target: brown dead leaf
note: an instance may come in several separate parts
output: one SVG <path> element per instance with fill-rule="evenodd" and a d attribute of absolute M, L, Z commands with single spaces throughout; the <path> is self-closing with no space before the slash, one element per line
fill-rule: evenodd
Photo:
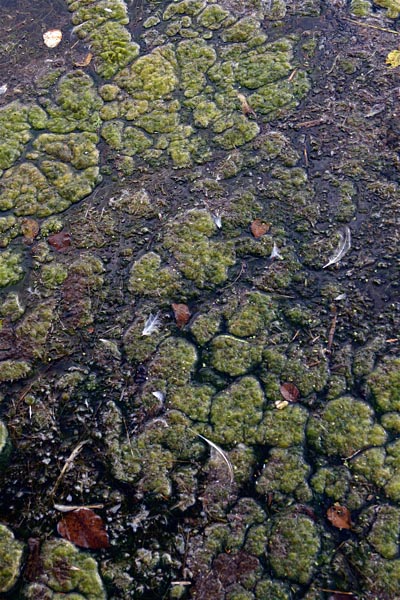
<path fill-rule="evenodd" d="M 289 402 L 293 403 L 297 402 L 298 399 L 300 395 L 300 393 L 298 389 L 293 383 L 287 382 L 288 383 L 283 383 L 280 387 L 280 392 L 284 399 L 288 401 Z"/>
<path fill-rule="evenodd" d="M 21 222 L 21 231 L 24 237 L 25 243 L 32 244 L 34 239 L 35 239 L 39 232 L 39 224 L 36 220 L 29 218 L 24 218 Z"/>
<path fill-rule="evenodd" d="M 64 514 L 57 526 L 58 533 L 64 538 L 78 546 L 91 549 L 96 549 L 107 548 L 109 545 L 108 535 L 105 529 L 103 521 L 94 511 L 88 508 L 83 507 Z"/>
<path fill-rule="evenodd" d="M 91 63 L 93 56 L 94 55 L 90 52 L 88 52 L 84 59 L 81 61 L 77 61 L 73 63 L 75 67 L 86 67 Z"/>
<path fill-rule="evenodd" d="M 190 318 L 191 314 L 189 308 L 186 304 L 180 303 L 172 303 L 171 305 L 174 312 L 175 319 L 178 327 L 182 327 L 187 324 Z"/>
<path fill-rule="evenodd" d="M 51 246 L 58 251 L 61 252 L 65 251 L 71 244 L 71 237 L 70 233 L 63 231 L 52 235 L 48 237 L 48 241 Z"/>
<path fill-rule="evenodd" d="M 250 228 L 252 233 L 255 238 L 259 238 L 269 231 L 270 227 L 270 223 L 264 222 L 259 219 L 255 219 L 251 224 Z"/>
<path fill-rule="evenodd" d="M 340 529 L 351 529 L 352 525 L 351 519 L 351 515 L 350 511 L 346 507 L 342 506 L 337 502 L 327 510 L 327 517 L 333 526 Z"/>

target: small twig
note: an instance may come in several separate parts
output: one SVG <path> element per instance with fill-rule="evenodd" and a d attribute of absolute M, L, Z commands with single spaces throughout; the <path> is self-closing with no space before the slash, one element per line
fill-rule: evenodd
<path fill-rule="evenodd" d="M 360 22 L 349 18 L 343 17 L 342 18 L 347 21 L 357 25 L 363 27 L 374 29 L 385 32 L 392 33 L 398 35 L 400 35 L 400 31 L 398 31 L 391 29 L 365 23 Z"/>
<path fill-rule="evenodd" d="M 337 313 L 336 308 L 334 305 L 332 308 L 333 316 L 331 325 L 329 330 L 328 337 L 328 338 L 327 350 L 330 354 L 332 346 L 337 324 Z"/>
<path fill-rule="evenodd" d="M 363 449 L 359 449 L 349 456 L 342 459 L 343 461 L 347 461 L 352 459 L 363 451 Z"/>
<path fill-rule="evenodd" d="M 318 588 L 320 591 L 330 593 L 335 593 L 345 595 L 353 596 L 356 595 L 352 592 L 347 592 L 339 590 L 330 589 L 326 588 Z"/>
<path fill-rule="evenodd" d="M 51 495 L 54 496 L 65 474 L 72 464 L 75 459 L 81 451 L 84 445 L 89 442 L 89 440 L 85 440 L 78 443 L 77 446 L 73 450 L 70 455 L 67 459 L 55 483 L 51 492 Z"/>

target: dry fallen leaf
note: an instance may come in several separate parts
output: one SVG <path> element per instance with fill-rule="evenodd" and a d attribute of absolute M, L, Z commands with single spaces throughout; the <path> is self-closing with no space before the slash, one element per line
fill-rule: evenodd
<path fill-rule="evenodd" d="M 178 303 L 172 303 L 172 307 L 177 325 L 180 328 L 187 324 L 190 318 L 191 314 L 189 308 L 186 304 Z"/>
<path fill-rule="evenodd" d="M 57 29 L 52 29 L 47 31 L 43 34 L 43 36 L 44 44 L 49 48 L 54 48 L 58 46 L 62 39 L 62 34 L 61 30 Z"/>
<path fill-rule="evenodd" d="M 237 96 L 241 104 L 241 108 L 244 115 L 251 115 L 255 118 L 256 118 L 256 114 L 255 112 L 248 102 L 246 96 L 240 93 Z"/>
<path fill-rule="evenodd" d="M 21 231 L 23 235 L 26 243 L 31 244 L 39 232 L 39 224 L 36 220 L 29 218 L 24 218 L 21 223 Z"/>
<path fill-rule="evenodd" d="M 349 529 L 352 527 L 351 516 L 349 509 L 336 503 L 327 510 L 327 517 L 333 526 L 340 529 Z"/>
<path fill-rule="evenodd" d="M 270 227 L 270 223 L 268 223 L 264 222 L 259 219 L 255 219 L 252 223 L 250 227 L 252 233 L 255 238 L 258 238 L 262 236 L 269 231 Z"/>
<path fill-rule="evenodd" d="M 81 61 L 74 62 L 74 66 L 77 67 L 84 67 L 88 66 L 91 62 L 93 57 L 93 54 L 90 52 L 88 52 L 84 59 Z"/>
<path fill-rule="evenodd" d="M 96 514 L 93 510 L 83 507 L 64 514 L 57 526 L 58 533 L 64 538 L 78 546 L 91 549 L 96 549 L 107 548 L 109 545 L 108 535 L 105 529 L 104 524 L 100 516 Z"/>
<path fill-rule="evenodd" d="M 48 241 L 51 246 L 58 251 L 62 252 L 66 250 L 71 244 L 71 236 L 68 232 L 62 231 L 52 235 L 48 237 Z"/>
<path fill-rule="evenodd" d="M 288 383 L 283 383 L 280 387 L 280 392 L 284 399 L 292 403 L 297 402 L 297 401 L 299 397 L 300 393 L 297 387 L 292 383 L 286 382 Z"/>

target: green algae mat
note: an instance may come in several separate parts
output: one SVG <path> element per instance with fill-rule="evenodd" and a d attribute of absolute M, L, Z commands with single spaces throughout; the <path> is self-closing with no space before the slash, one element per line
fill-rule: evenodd
<path fill-rule="evenodd" d="M 399 67 L 386 57 L 400 45 L 399 0 L 180 0 L 41 0 L 37 2 L 0 2 L 0 594 L 14 600 L 187 599 L 210 600 L 395 600 L 400 598 L 400 314 L 398 268 L 400 189 Z M 64 37 L 58 47 L 46 48 L 42 34 L 56 27 Z"/>

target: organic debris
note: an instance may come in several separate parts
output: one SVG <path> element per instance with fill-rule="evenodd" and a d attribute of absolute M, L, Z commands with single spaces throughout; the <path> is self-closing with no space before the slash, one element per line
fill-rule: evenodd
<path fill-rule="evenodd" d="M 181 328 L 188 323 L 191 315 L 189 308 L 186 304 L 178 303 L 172 303 L 171 307 L 172 305 L 177 326 Z"/>
<path fill-rule="evenodd" d="M 300 394 L 299 390 L 293 383 L 287 382 L 288 383 L 283 383 L 280 387 L 280 392 L 284 399 L 289 402 L 293 403 L 297 402 L 298 399 Z"/>
<path fill-rule="evenodd" d="M 89 440 L 83 440 L 77 444 L 65 462 L 63 467 L 57 479 L 51 492 L 52 495 L 54 496 L 55 493 L 66 472 L 67 472 L 72 465 L 75 459 L 79 454 L 82 450 L 83 446 L 87 444 Z"/>
<path fill-rule="evenodd" d="M 241 108 L 244 115 L 250 115 L 256 118 L 256 114 L 255 112 L 248 102 L 246 98 L 243 94 L 239 93 L 238 93 L 237 97 L 241 104 Z"/>
<path fill-rule="evenodd" d="M 21 223 L 21 231 L 24 237 L 24 241 L 29 244 L 32 244 L 34 239 L 35 239 L 39 232 L 39 224 L 36 220 L 29 218 L 24 218 Z"/>
<path fill-rule="evenodd" d="M 71 237 L 70 233 L 63 231 L 52 235 L 48 237 L 48 243 L 56 250 L 60 252 L 66 251 L 71 244 Z"/>
<path fill-rule="evenodd" d="M 49 48 L 53 48 L 57 47 L 60 43 L 62 39 L 62 34 L 61 30 L 57 29 L 53 29 L 46 31 L 43 35 L 44 44 Z"/>
<path fill-rule="evenodd" d="M 101 517 L 88 508 L 82 507 L 65 514 L 59 522 L 57 526 L 58 533 L 64 538 L 78 546 L 85 548 L 94 549 L 108 548 L 109 544 L 108 535 L 106 531 Z"/>
<path fill-rule="evenodd" d="M 93 56 L 94 55 L 90 52 L 88 52 L 84 59 L 81 61 L 77 61 L 73 63 L 75 67 L 77 67 L 81 68 L 86 67 L 91 63 Z"/>
<path fill-rule="evenodd" d="M 337 502 L 327 510 L 327 517 L 333 526 L 340 529 L 351 529 L 352 525 L 351 519 L 351 515 L 350 511 L 346 507 L 342 506 Z"/>
<path fill-rule="evenodd" d="M 340 239 L 339 244 L 335 252 L 329 260 L 323 267 L 324 269 L 339 262 L 346 253 L 347 253 L 351 246 L 351 233 L 349 227 L 345 227 L 344 235 L 342 232 L 339 232 Z"/>
<path fill-rule="evenodd" d="M 337 320 L 337 313 L 335 305 L 334 307 L 333 305 L 332 310 L 333 315 L 330 329 L 329 327 L 328 338 L 327 351 L 330 352 L 332 348 L 334 336 L 336 330 Z"/>
<path fill-rule="evenodd" d="M 161 321 L 159 317 L 157 312 L 157 314 L 153 315 L 154 314 L 150 314 L 145 323 L 142 332 L 142 336 L 148 336 L 158 331 L 161 324 Z"/>
<path fill-rule="evenodd" d="M 232 484 L 234 481 L 234 474 L 233 467 L 231 462 L 224 451 L 216 444 L 201 434 L 190 429 L 190 430 L 212 447 L 222 458 L 226 464 L 228 468 L 230 476 L 230 480 Z"/>
<path fill-rule="evenodd" d="M 270 255 L 270 259 L 278 259 L 283 260 L 283 256 L 281 254 L 276 242 L 273 243 L 273 248 Z"/>
<path fill-rule="evenodd" d="M 252 235 L 256 238 L 260 238 L 261 237 L 268 232 L 271 226 L 271 224 L 260 220 L 261 219 L 255 219 L 251 224 L 250 228 L 251 230 Z"/>

